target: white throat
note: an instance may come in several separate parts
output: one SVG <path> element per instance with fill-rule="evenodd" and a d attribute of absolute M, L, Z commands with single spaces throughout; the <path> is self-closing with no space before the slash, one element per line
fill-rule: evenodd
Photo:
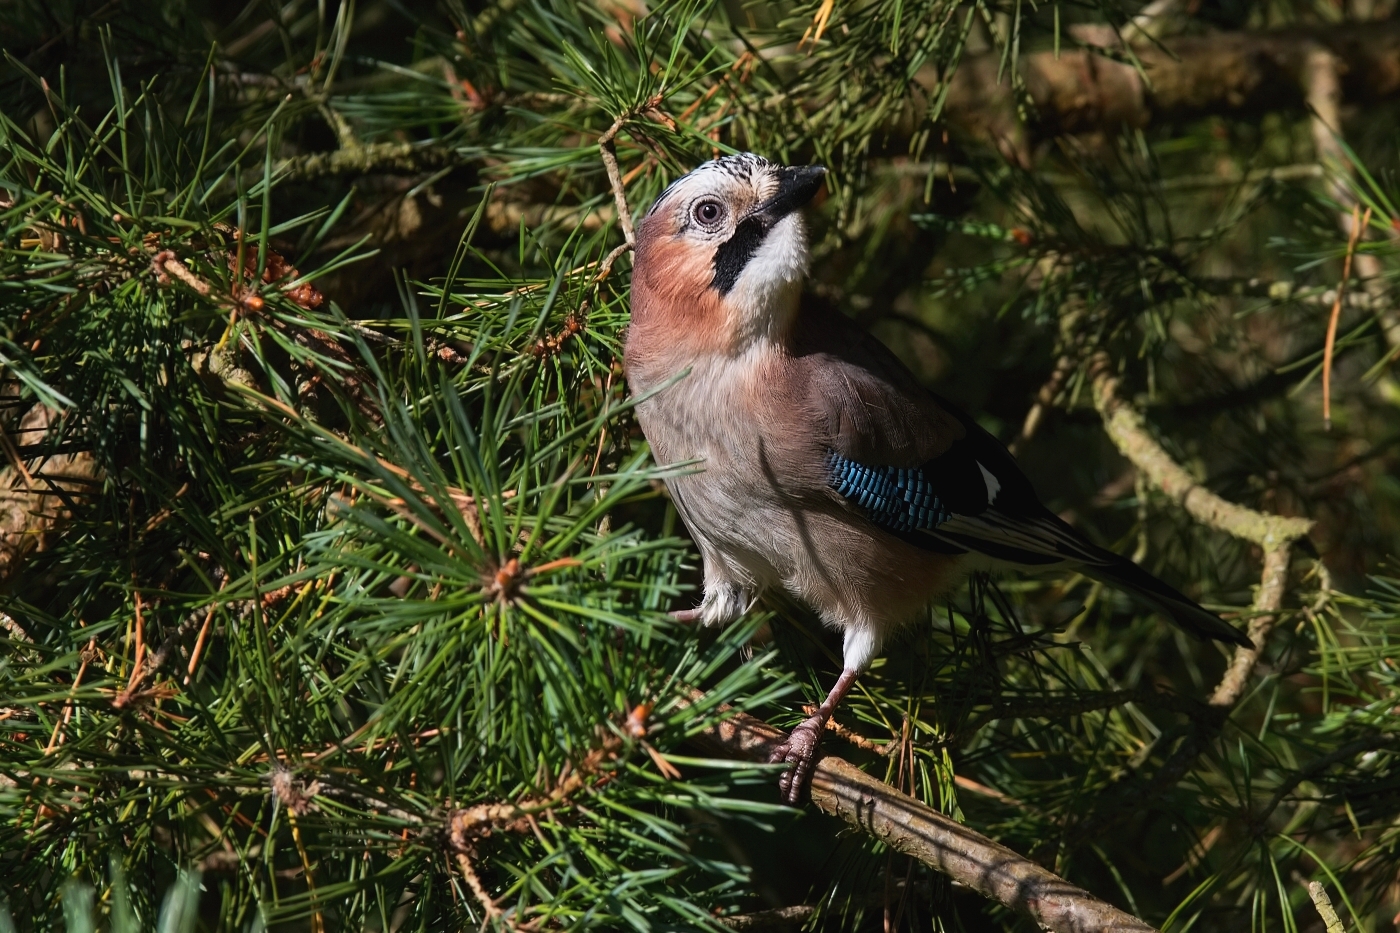
<path fill-rule="evenodd" d="M 751 257 L 725 300 L 732 316 L 733 352 L 740 352 L 758 340 L 778 340 L 787 333 L 798 311 L 803 281 L 806 277 L 809 257 L 806 235 L 800 214 L 795 212 L 781 219 L 768 233 L 760 247 Z"/>

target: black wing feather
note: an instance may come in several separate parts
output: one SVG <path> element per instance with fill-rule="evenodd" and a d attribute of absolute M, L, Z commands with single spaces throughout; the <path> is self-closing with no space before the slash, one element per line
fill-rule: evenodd
<path fill-rule="evenodd" d="M 963 413 L 939 399 L 967 428 L 966 436 L 952 444 L 946 452 L 915 468 L 863 464 L 830 450 L 827 459 L 828 485 L 880 528 L 922 549 L 951 554 L 975 552 L 1009 563 L 1030 566 L 1072 564 L 1090 576 L 1128 590 L 1197 637 L 1251 646 L 1243 634 L 1131 561 L 1094 544 L 1045 507 L 1004 446 Z"/>

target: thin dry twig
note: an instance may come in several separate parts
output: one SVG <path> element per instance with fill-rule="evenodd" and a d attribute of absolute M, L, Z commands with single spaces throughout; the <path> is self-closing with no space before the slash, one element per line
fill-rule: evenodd
<path fill-rule="evenodd" d="M 1360 214 L 1359 205 L 1354 205 L 1352 211 L 1352 223 L 1343 268 L 1343 273 L 1331 311 L 1325 341 L 1322 376 L 1323 410 L 1324 430 L 1331 430 L 1331 377 L 1336 335 L 1345 294 L 1352 270 L 1353 258 L 1361 232 L 1368 224 L 1372 215 L 1371 207 L 1367 207 L 1363 218 Z"/>
<path fill-rule="evenodd" d="M 486 890 L 475 870 L 469 855 L 464 851 L 456 853 L 457 864 L 467 884 L 477 899 L 486 915 L 488 922 L 500 922 L 504 917 L 503 913 L 499 907 Z"/>
<path fill-rule="evenodd" d="M 1175 462 L 1151 435 L 1142 416 L 1117 396 L 1118 379 L 1110 372 L 1107 354 L 1100 353 L 1090 362 L 1094 372 L 1093 395 L 1106 430 L 1122 454 L 1132 462 L 1152 484 L 1181 505 L 1192 516 L 1205 525 L 1259 545 L 1264 549 L 1264 566 L 1248 633 L 1254 648 L 1237 648 L 1230 666 L 1209 701 L 1212 706 L 1229 708 L 1238 701 L 1263 649 L 1264 640 L 1276 621 L 1285 589 L 1293 542 L 1306 536 L 1314 524 L 1311 520 L 1267 514 L 1224 500 L 1197 483 L 1185 469 Z"/>
<path fill-rule="evenodd" d="M 834 733 L 843 740 L 856 747 L 883 757 L 889 757 L 899 750 L 899 743 L 892 742 L 880 744 L 850 729 L 831 718 L 826 721 L 826 729 Z M 808 716 L 816 712 L 816 706 L 804 706 L 804 711 Z"/>
<path fill-rule="evenodd" d="M 629 240 L 610 251 L 599 264 L 598 271 L 594 278 L 595 284 L 604 281 L 610 274 L 613 266 L 617 259 L 633 248 L 633 243 Z"/>
<path fill-rule="evenodd" d="M 1252 648 L 1237 647 L 1229 666 L 1208 702 L 1218 715 L 1193 719 L 1193 729 L 1151 778 L 1116 796 L 1111 805 L 1078 825 L 1067 844 L 1071 848 L 1102 832 L 1181 779 L 1223 726 L 1229 710 L 1240 700 L 1282 607 L 1294 542 L 1308 534 L 1313 524 L 1310 520 L 1268 514 L 1226 501 L 1198 484 L 1155 440 L 1141 415 L 1117 396 L 1118 382 L 1106 353 L 1099 352 L 1090 361 L 1094 400 L 1110 439 L 1151 484 L 1169 496 L 1202 524 L 1259 545 L 1264 552 L 1261 582 L 1254 599 L 1248 633 Z"/>
<path fill-rule="evenodd" d="M 635 232 L 631 211 L 625 192 L 625 182 L 620 172 L 616 149 L 616 137 L 624 125 L 639 114 L 648 116 L 675 129 L 675 121 L 659 109 L 663 97 L 658 95 L 651 98 L 640 107 L 620 114 L 609 128 L 599 138 L 598 143 L 614 199 L 617 218 L 624 235 L 625 242 L 608 253 L 600 263 L 594 282 L 599 283 L 606 279 L 617 259 L 635 247 Z"/>
<path fill-rule="evenodd" d="M 1019 435 L 1008 447 L 1012 454 L 1016 455 L 1021 447 L 1032 438 L 1044 416 L 1044 412 L 1051 406 L 1075 367 L 1077 361 L 1071 356 L 1067 354 L 1058 358 L 1054 369 L 1037 393 L 1035 401 L 1026 415 Z"/>
<path fill-rule="evenodd" d="M 634 115 L 630 111 L 622 114 L 614 122 L 599 138 L 600 153 L 606 169 L 614 197 L 618 220 L 624 234 L 627 248 L 631 248 L 635 242 L 635 232 L 618 165 L 615 140 L 618 133 L 627 121 Z M 610 268 L 612 262 L 608 262 L 606 267 Z M 659 104 L 659 99 L 651 105 Z"/>

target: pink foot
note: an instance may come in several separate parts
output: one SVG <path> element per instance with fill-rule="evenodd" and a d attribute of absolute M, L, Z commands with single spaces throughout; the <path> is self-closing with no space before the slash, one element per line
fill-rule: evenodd
<path fill-rule="evenodd" d="M 669 613 L 670 617 L 675 621 L 684 624 L 690 624 L 701 621 L 703 613 L 701 607 L 697 607 L 692 609 L 673 611 Z"/>
<path fill-rule="evenodd" d="M 779 781 L 780 796 L 788 805 L 796 806 L 808 787 L 818 759 L 818 749 L 825 722 L 823 718 L 815 716 L 806 720 L 794 729 L 786 741 L 775 749 L 769 759 L 770 763 L 786 762 L 791 766 L 784 772 Z"/>

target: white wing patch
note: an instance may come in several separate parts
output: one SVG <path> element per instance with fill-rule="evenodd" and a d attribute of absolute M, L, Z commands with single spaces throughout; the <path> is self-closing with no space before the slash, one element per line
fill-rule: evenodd
<path fill-rule="evenodd" d="M 987 493 L 987 501 L 988 505 L 994 504 L 997 496 L 1001 488 L 1001 482 L 979 461 L 976 462 L 983 477 Z"/>

